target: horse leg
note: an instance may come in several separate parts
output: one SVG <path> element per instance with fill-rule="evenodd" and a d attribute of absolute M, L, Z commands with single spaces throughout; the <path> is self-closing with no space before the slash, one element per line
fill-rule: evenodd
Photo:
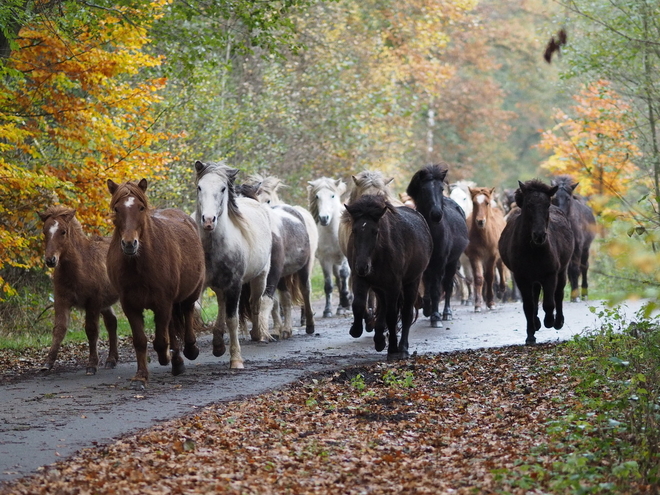
<path fill-rule="evenodd" d="M 558 285 L 556 276 L 551 276 L 546 278 L 543 284 L 543 308 L 545 315 L 543 323 L 546 328 L 550 328 L 556 325 L 554 311 L 555 313 L 555 299 L 556 295 L 555 292 Z"/>
<path fill-rule="evenodd" d="M 431 327 L 436 328 L 443 328 L 442 319 L 439 310 L 439 305 L 442 289 L 441 285 L 444 275 L 441 270 L 436 270 L 435 273 L 431 273 L 430 280 L 431 284 L 430 291 L 431 312 L 430 317 Z"/>
<path fill-rule="evenodd" d="M 161 306 L 161 307 L 153 309 L 155 328 L 155 335 L 153 343 L 153 349 L 157 352 L 159 364 L 164 366 L 170 364 L 170 353 L 169 355 L 171 337 L 174 332 L 171 327 L 172 311 L 171 307 L 166 308 Z"/>
<path fill-rule="evenodd" d="M 272 299 L 273 303 L 270 313 L 273 320 L 273 330 L 272 335 L 275 340 L 279 340 L 281 337 L 286 325 L 286 318 L 283 323 L 282 316 L 283 312 L 285 312 L 287 304 L 290 304 L 290 294 L 288 298 L 286 298 L 283 293 L 287 288 L 282 289 L 282 283 L 278 284 L 278 289 L 275 293 Z"/>
<path fill-rule="evenodd" d="M 311 264 L 306 266 L 298 272 L 299 281 L 303 298 L 303 305 L 305 317 L 305 328 L 308 335 L 314 334 L 315 330 L 314 314 L 311 302 L 311 282 L 310 278 L 311 270 Z"/>
<path fill-rule="evenodd" d="M 582 300 L 587 301 L 588 299 L 588 279 L 587 275 L 589 266 L 589 248 L 584 249 L 581 257 L 580 268 L 582 278 L 581 287 L 581 294 Z"/>
<path fill-rule="evenodd" d="M 131 378 L 131 382 L 133 389 L 138 390 L 144 389 L 148 380 L 147 353 L 147 338 L 144 331 L 143 309 L 133 308 L 129 306 L 122 299 L 121 304 L 122 308 L 129 322 L 131 328 L 134 348 L 136 353 L 137 367 L 137 372 L 133 378 Z"/>
<path fill-rule="evenodd" d="M 55 323 L 52 332 L 52 343 L 45 362 L 41 369 L 45 371 L 52 369 L 53 366 L 57 358 L 61 344 L 66 334 L 71 310 L 71 306 L 68 301 L 64 301 L 56 300 L 55 305 Z"/>
<path fill-rule="evenodd" d="M 488 258 L 485 263 L 484 272 L 484 284 L 486 295 L 486 305 L 488 309 L 493 309 L 495 305 L 494 302 L 494 290 L 493 290 L 495 270 L 495 258 Z"/>
<path fill-rule="evenodd" d="M 349 289 L 350 268 L 346 259 L 344 259 L 339 269 L 339 284 L 338 284 L 340 300 L 340 307 L 338 307 L 337 314 L 344 314 L 351 307 L 351 295 Z"/>
<path fill-rule="evenodd" d="M 382 311 L 384 311 L 389 340 L 388 345 L 388 359 L 396 358 L 399 357 L 399 348 L 397 334 L 397 327 L 400 305 L 401 291 L 391 291 L 393 292 L 383 294 L 379 299 L 384 302 Z M 378 329 L 376 329 L 374 333 L 378 334 Z M 375 348 L 378 351 L 383 349 Z"/>
<path fill-rule="evenodd" d="M 99 361 L 97 343 L 98 345 L 99 329 L 99 320 L 100 314 L 98 310 L 92 309 L 87 309 L 85 313 L 85 330 L 89 346 L 89 357 L 86 369 L 86 375 L 95 375 L 97 371 Z"/>
<path fill-rule="evenodd" d="M 372 332 L 378 323 L 378 303 L 376 295 L 373 290 L 369 290 L 367 294 L 367 305 L 365 315 L 365 330 L 368 332 Z"/>
<path fill-rule="evenodd" d="M 283 321 L 280 326 L 279 337 L 282 339 L 287 339 L 291 337 L 293 332 L 292 317 L 292 301 L 291 292 L 287 289 L 285 284 L 281 283 L 278 289 L 281 309 L 282 307 Z"/>
<path fill-rule="evenodd" d="M 568 277 L 570 281 L 571 289 L 571 302 L 580 302 L 579 284 L 578 284 L 580 272 L 580 264 L 579 253 L 576 257 L 575 253 L 572 257 L 568 267 Z"/>
<path fill-rule="evenodd" d="M 408 357 L 408 352 L 409 344 L 408 340 L 409 336 L 409 332 L 414 316 L 414 306 L 417 295 L 419 283 L 419 279 L 415 282 L 407 285 L 403 287 L 403 297 L 401 309 L 401 337 L 398 350 L 401 358 L 405 358 Z"/>
<path fill-rule="evenodd" d="M 199 354 L 199 349 L 196 343 L 196 337 L 194 328 L 195 310 L 195 302 L 196 298 L 192 298 L 181 303 L 181 308 L 184 320 L 184 348 L 183 353 L 186 358 L 190 360 L 195 360 Z"/>
<path fill-rule="evenodd" d="M 353 292 L 354 298 L 352 303 L 353 319 L 353 323 L 349 331 L 350 335 L 355 338 L 359 338 L 363 332 L 363 322 L 365 315 L 367 303 L 367 294 L 369 290 L 368 284 L 362 279 L 357 277 L 353 277 Z"/>
<path fill-rule="evenodd" d="M 108 336 L 109 346 L 108 356 L 105 362 L 105 369 L 114 369 L 119 359 L 118 352 L 117 323 L 117 319 L 112 307 L 101 310 L 101 313 Z"/>
<path fill-rule="evenodd" d="M 241 285 L 238 283 L 238 287 L 234 286 L 228 287 L 224 293 L 226 313 L 227 314 L 226 323 L 229 334 L 230 368 L 243 368 L 243 363 L 239 338 L 239 321 L 238 312 L 241 290 Z M 214 337 L 214 347 L 215 345 L 215 335 Z"/>
<path fill-rule="evenodd" d="M 172 354 L 171 358 L 172 370 L 172 375 L 177 376 L 185 372 L 185 366 L 182 356 L 181 358 L 180 345 L 185 331 L 184 328 L 184 319 L 182 307 L 180 303 L 173 303 L 169 327 L 169 345 Z"/>
<path fill-rule="evenodd" d="M 498 255 L 495 263 L 495 267 L 499 276 L 499 280 L 496 289 L 496 295 L 498 299 L 502 300 L 506 297 L 507 283 L 506 270 L 502 260 Z"/>
<path fill-rule="evenodd" d="M 537 316 L 538 308 L 538 293 L 533 283 L 523 280 L 516 276 L 516 281 L 521 293 L 523 305 L 523 309 L 526 319 L 526 331 L 527 335 L 526 342 L 527 345 L 532 345 L 536 343 L 535 333 L 540 327 L 540 321 Z"/>
<path fill-rule="evenodd" d="M 452 320 L 451 299 L 453 292 L 454 284 L 454 280 L 458 267 L 458 259 L 454 262 L 451 261 L 447 263 L 443 280 L 443 287 L 445 298 L 445 303 L 442 316 L 444 321 L 448 321 Z"/>
<path fill-rule="evenodd" d="M 271 313 L 274 302 L 273 294 L 276 286 L 266 286 L 267 279 L 269 279 L 271 275 L 266 274 L 257 277 L 250 282 L 252 322 L 251 339 L 254 341 L 265 342 L 276 341 L 268 331 L 269 325 L 269 316 Z"/>
<path fill-rule="evenodd" d="M 323 317 L 326 318 L 333 316 L 332 306 L 332 302 L 333 282 L 332 277 L 333 273 L 332 267 L 332 263 L 326 260 L 324 260 L 321 264 L 324 280 L 325 305 L 323 313 Z"/>
<path fill-rule="evenodd" d="M 216 294 L 218 309 L 218 314 L 213 329 L 213 354 L 216 358 L 222 356 L 226 351 L 226 346 L 224 340 L 224 336 L 227 325 L 227 308 L 225 295 L 225 291 L 220 289 L 213 289 Z"/>
<path fill-rule="evenodd" d="M 566 284 L 566 275 L 564 271 L 558 274 L 556 286 L 553 296 L 554 300 L 556 314 L 554 324 L 554 329 L 561 329 L 564 323 L 563 306 L 564 289 Z"/>
<path fill-rule="evenodd" d="M 423 282 L 424 288 L 422 301 L 423 315 L 426 317 L 432 317 L 432 289 L 435 285 L 434 280 L 434 275 L 433 270 L 428 269 L 423 272 Z"/>
<path fill-rule="evenodd" d="M 483 300 L 482 294 L 484 282 L 484 269 L 480 259 L 473 256 L 470 260 L 473 276 L 473 293 L 475 305 L 475 312 L 481 312 L 482 308 Z"/>

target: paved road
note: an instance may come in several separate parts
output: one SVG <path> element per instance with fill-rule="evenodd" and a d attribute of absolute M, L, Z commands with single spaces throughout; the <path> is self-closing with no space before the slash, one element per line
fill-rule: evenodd
<path fill-rule="evenodd" d="M 228 369 L 228 356 L 212 357 L 210 335 L 200 338 L 200 355 L 196 361 L 187 363 L 186 374 L 176 377 L 171 376 L 169 367 L 160 367 L 154 354 L 151 359 L 149 385 L 144 392 L 131 391 L 128 381 L 136 369 L 136 362 L 120 363 L 115 370 L 100 369 L 96 376 L 86 376 L 83 367 L 76 372 L 52 373 L 0 387 L 0 481 L 20 477 L 72 454 L 82 448 L 106 443 L 117 437 L 164 420 L 189 413 L 212 402 L 226 401 L 258 394 L 293 382 L 311 372 L 327 371 L 357 364 L 364 364 L 385 359 L 387 354 L 374 352 L 372 334 L 365 333 L 359 340 L 349 337 L 350 318 L 336 317 L 328 319 L 317 319 L 317 333 L 309 337 L 302 329 L 296 329 L 294 337 L 286 341 L 267 344 L 243 342 L 243 353 L 246 369 L 238 371 Z M 521 303 L 510 303 L 482 313 L 475 313 L 468 307 L 456 307 L 454 320 L 441 329 L 431 329 L 427 318 L 421 318 L 411 330 L 410 353 L 433 353 L 523 344 L 526 336 Z M 566 326 L 561 330 L 543 329 L 536 334 L 539 343 L 566 340 L 579 333 L 599 326 L 598 318 L 587 308 L 600 304 L 592 302 L 566 304 Z M 630 316 L 641 306 L 641 302 L 628 302 L 624 310 Z M 322 314 L 322 306 L 317 305 L 316 314 Z"/>

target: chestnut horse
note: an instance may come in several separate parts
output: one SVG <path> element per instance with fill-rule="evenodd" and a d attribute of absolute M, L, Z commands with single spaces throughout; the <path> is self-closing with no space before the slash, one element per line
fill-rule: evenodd
<path fill-rule="evenodd" d="M 551 187 L 538 180 L 532 180 L 524 183 L 519 182 L 519 188 L 516 192 L 515 201 L 518 207 L 511 212 L 499 242 L 499 249 L 505 265 L 511 270 L 522 297 L 526 323 L 526 344 L 531 345 L 536 342 L 535 333 L 542 326 L 538 317 L 538 305 L 541 289 L 543 290 L 543 309 L 545 313 L 544 324 L 546 328 L 562 328 L 564 321 L 563 309 L 562 305 L 568 265 L 572 256 L 574 240 L 569 221 L 562 211 L 551 203 L 551 197 L 558 191 L 558 186 Z"/>
<path fill-rule="evenodd" d="M 495 276 L 495 270 L 497 266 L 500 275 L 498 288 L 498 292 L 504 293 L 506 286 L 506 282 L 498 249 L 498 242 L 505 223 L 502 211 L 494 205 L 494 188 L 477 187 L 469 189 L 472 200 L 473 211 L 468 220 L 469 236 L 469 243 L 465 251 L 470 263 L 473 275 L 474 287 L 473 291 L 475 304 L 475 312 L 480 312 L 484 301 L 483 290 L 485 285 L 485 302 L 489 310 L 495 306 L 494 299 L 493 283 Z"/>
<path fill-rule="evenodd" d="M 178 209 L 155 210 L 150 208 L 146 193 L 148 180 L 132 181 L 119 185 L 109 179 L 106 184 L 112 196 L 110 207 L 114 213 L 113 219 L 115 227 L 107 257 L 108 276 L 119 295 L 122 308 L 131 326 L 138 367 L 137 373 L 132 379 L 132 386 L 137 389 L 144 388 L 148 380 L 147 357 L 147 338 L 144 331 L 143 313 L 145 309 L 153 310 L 155 325 L 155 335 L 153 346 L 161 365 L 169 365 L 171 348 L 172 375 L 178 375 L 186 371 L 180 352 L 180 340 L 184 341 L 183 355 L 193 361 L 199 353 L 193 328 L 195 304 L 201 293 L 204 283 L 204 254 L 196 226 L 190 217 Z"/>
<path fill-rule="evenodd" d="M 407 357 L 409 330 L 413 320 L 413 311 L 421 279 L 430 259 L 433 248 L 433 242 L 426 222 L 421 214 L 407 207 L 395 207 L 381 195 L 364 195 L 347 206 L 341 221 L 351 229 L 348 244 L 348 260 L 352 271 L 354 320 L 349 334 L 356 339 L 362 335 L 367 295 L 370 289 L 375 292 L 379 308 L 374 329 L 374 342 L 376 351 L 382 351 L 386 344 L 385 330 L 389 331 L 388 357 Z M 401 322 L 401 340 L 397 340 L 397 323 L 400 316 Z"/>
<path fill-rule="evenodd" d="M 99 361 L 97 346 L 99 334 L 99 316 L 103 317 L 109 340 L 109 350 L 104 368 L 115 368 L 118 359 L 117 338 L 117 320 L 111 306 L 118 301 L 119 297 L 109 280 L 106 268 L 106 260 L 110 239 L 97 237 L 90 239 L 84 234 L 80 222 L 75 218 L 75 209 L 59 206 L 51 206 L 46 211 L 38 213 L 44 223 L 43 230 L 45 242 L 45 262 L 48 267 L 55 269 L 53 274 L 55 322 L 52 332 L 52 342 L 46 362 L 41 369 L 50 370 L 56 361 L 60 346 L 66 334 L 72 307 L 85 311 L 85 330 L 89 344 L 89 357 L 86 369 L 87 376 L 96 373 Z"/>
<path fill-rule="evenodd" d="M 550 183 L 559 187 L 551 202 L 562 210 L 569 220 L 574 236 L 574 250 L 568 269 L 568 276 L 571 286 L 571 302 L 576 302 L 588 299 L 588 280 L 587 276 L 589 265 L 590 246 L 595 236 L 596 222 L 591 208 L 574 195 L 574 191 L 579 184 L 566 174 L 554 178 Z M 580 275 L 582 276 L 581 292 L 578 284 Z"/>

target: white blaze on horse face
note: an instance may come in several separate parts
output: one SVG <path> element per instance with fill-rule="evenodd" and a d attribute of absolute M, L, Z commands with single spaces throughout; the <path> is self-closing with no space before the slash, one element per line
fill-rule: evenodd
<path fill-rule="evenodd" d="M 484 194 L 478 194 L 475 199 L 478 204 L 483 204 L 485 203 L 487 198 L 486 197 Z"/>
<path fill-rule="evenodd" d="M 59 227 L 59 222 L 55 220 L 53 224 L 48 231 L 50 235 L 50 237 L 54 236 L 57 231 L 58 231 Z"/>
<path fill-rule="evenodd" d="M 135 203 L 136 200 L 135 197 L 131 196 L 129 196 L 126 200 L 124 204 L 126 208 L 128 208 L 132 207 Z"/>
<path fill-rule="evenodd" d="M 197 220 L 202 229 L 209 231 L 214 230 L 217 224 L 218 218 L 223 214 L 227 183 L 215 174 L 209 174 L 198 180 L 197 205 Z"/>

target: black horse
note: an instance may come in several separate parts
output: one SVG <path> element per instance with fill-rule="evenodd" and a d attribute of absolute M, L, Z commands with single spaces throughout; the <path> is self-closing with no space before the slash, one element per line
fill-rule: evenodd
<path fill-rule="evenodd" d="M 374 334 L 375 350 L 382 351 L 386 346 L 385 329 L 389 331 L 388 357 L 408 357 L 408 333 L 413 320 L 413 311 L 422 275 L 428 264 L 433 248 L 433 242 L 427 225 L 422 215 L 407 207 L 394 207 L 384 196 L 364 195 L 348 205 L 342 219 L 350 228 L 347 250 L 347 258 L 351 269 L 354 299 L 352 305 L 354 321 L 349 334 L 355 338 L 362 336 L 367 294 L 371 288 L 376 295 L 378 308 Z M 399 315 L 401 319 L 401 338 L 398 344 L 396 329 Z"/>
<path fill-rule="evenodd" d="M 444 180 L 448 170 L 444 164 L 434 164 L 417 171 L 411 180 L 406 193 L 414 200 L 417 210 L 426 219 L 433 241 L 433 250 L 430 262 L 423 276 L 424 286 L 423 309 L 425 316 L 430 316 L 431 326 L 437 328 L 442 327 L 439 309 L 439 301 L 443 293 L 445 302 L 441 320 L 451 320 L 452 316 L 450 302 L 459 259 L 469 242 L 467 225 L 464 212 L 455 201 L 443 195 L 445 185 Z"/>
<path fill-rule="evenodd" d="M 579 183 L 574 181 L 572 177 L 565 175 L 554 177 L 551 184 L 558 186 L 557 193 L 553 196 L 552 203 L 560 208 L 569 219 L 574 237 L 574 248 L 573 255 L 568 267 L 568 276 L 571 286 L 571 301 L 576 302 L 588 299 L 588 275 L 590 247 L 595 236 L 596 224 L 592 209 L 573 194 Z M 582 276 L 581 293 L 579 289 L 579 276 Z"/>
<path fill-rule="evenodd" d="M 564 318 L 562 307 L 567 268 L 572 256 L 574 241 L 569 221 L 563 212 L 557 207 L 551 204 L 551 198 L 558 191 L 558 186 L 552 187 L 538 180 L 532 180 L 524 183 L 519 182 L 519 188 L 516 192 L 516 204 L 520 207 L 513 210 L 499 240 L 499 249 L 502 260 L 511 271 L 523 299 L 523 308 L 527 323 L 527 333 L 526 344 L 531 345 L 536 342 L 535 333 L 542 326 L 538 317 L 538 303 L 541 289 L 543 289 L 543 309 L 545 313 L 544 324 L 546 328 L 562 329 Z"/>

